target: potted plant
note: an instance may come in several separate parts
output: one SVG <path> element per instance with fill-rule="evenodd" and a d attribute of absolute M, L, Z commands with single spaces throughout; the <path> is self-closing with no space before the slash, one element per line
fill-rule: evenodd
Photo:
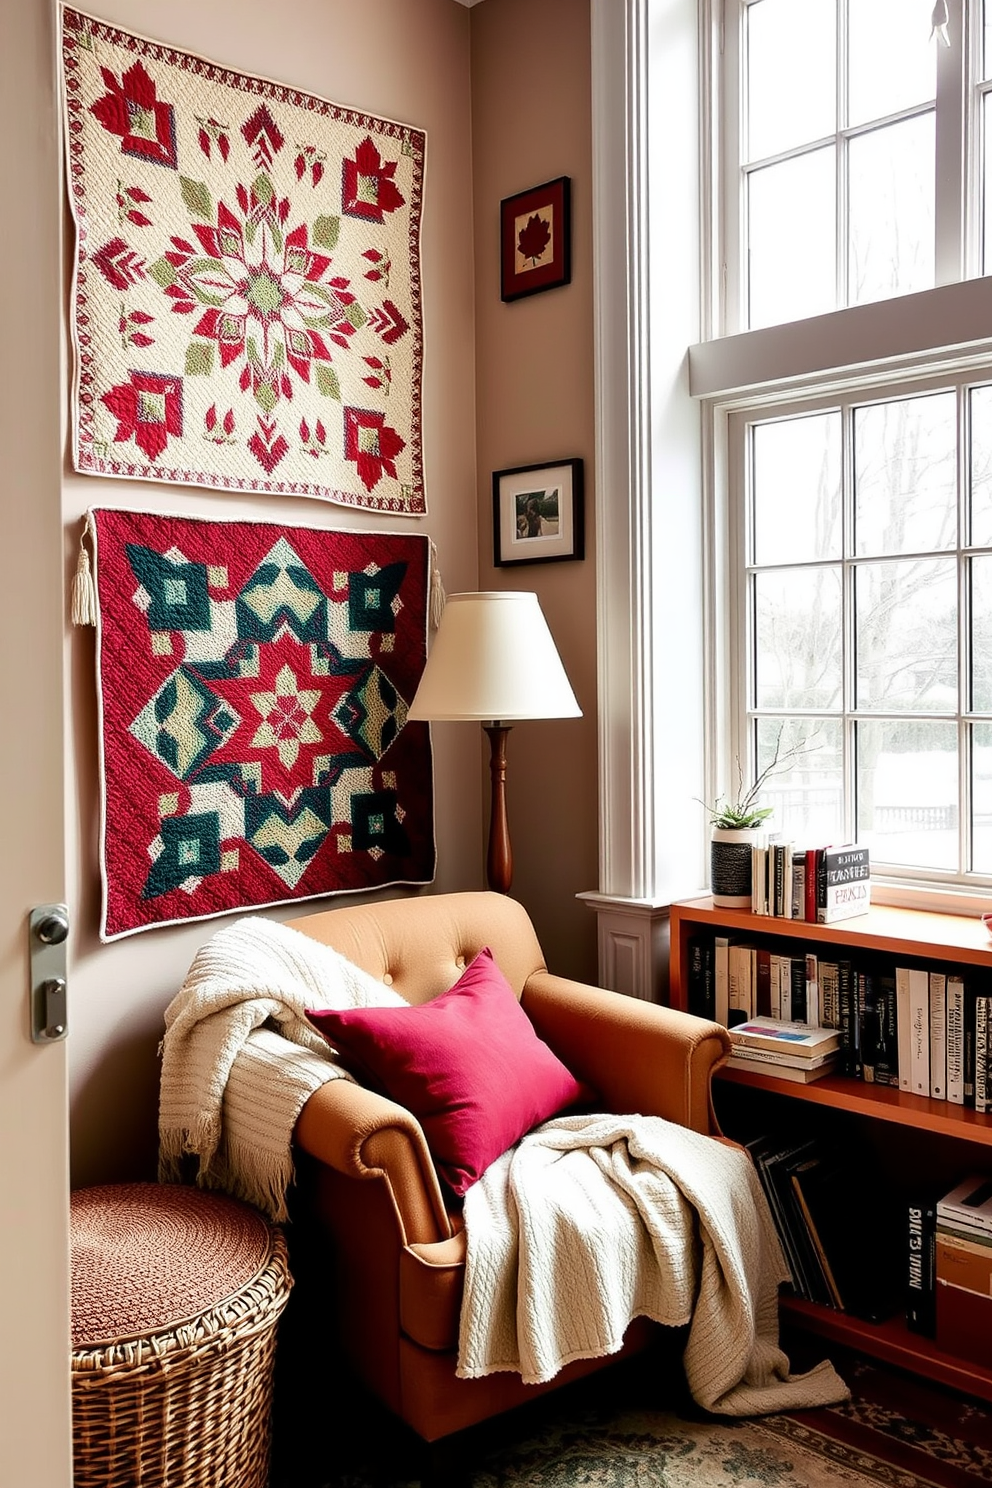
<path fill-rule="evenodd" d="M 771 761 L 745 792 L 742 763 L 737 759 L 738 789 L 735 798 L 718 797 L 713 804 L 702 803 L 709 814 L 711 831 L 710 887 L 714 906 L 750 909 L 752 901 L 751 865 L 753 848 L 760 840 L 762 826 L 772 814 L 773 807 L 757 805 L 760 792 L 770 775 L 808 750 L 809 744 L 803 743 L 782 753 L 780 736 Z"/>

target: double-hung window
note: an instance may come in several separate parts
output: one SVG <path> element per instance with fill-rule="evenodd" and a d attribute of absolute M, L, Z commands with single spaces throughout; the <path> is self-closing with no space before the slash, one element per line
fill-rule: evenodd
<path fill-rule="evenodd" d="M 714 786 L 733 786 L 738 762 L 751 779 L 778 756 L 761 798 L 776 809 L 770 826 L 803 843 L 855 838 L 871 848 L 874 872 L 896 888 L 978 891 L 992 883 L 992 277 L 992 152 L 992 0 L 716 0 L 711 0 L 712 170 L 708 338 L 690 353 L 694 390 L 705 400 L 717 556 L 712 586 L 719 714 L 730 721 Z"/>

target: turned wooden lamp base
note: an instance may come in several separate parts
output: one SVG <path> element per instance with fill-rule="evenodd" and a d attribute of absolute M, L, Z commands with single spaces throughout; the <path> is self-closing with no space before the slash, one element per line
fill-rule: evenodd
<path fill-rule="evenodd" d="M 487 864 L 487 882 L 491 890 L 505 894 L 509 892 L 512 879 L 512 856 L 506 807 L 505 785 L 506 781 L 506 742 L 511 727 L 497 723 L 482 725 L 490 740 L 491 754 L 490 766 L 492 787 L 491 792 L 491 809 Z"/>

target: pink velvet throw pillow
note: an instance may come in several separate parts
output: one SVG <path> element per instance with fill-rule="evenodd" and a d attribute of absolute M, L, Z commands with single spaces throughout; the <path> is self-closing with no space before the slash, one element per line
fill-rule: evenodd
<path fill-rule="evenodd" d="M 454 1192 L 461 1196 L 497 1158 L 532 1128 L 589 1094 L 534 1030 L 488 947 L 479 952 L 453 987 L 421 1006 L 343 1010 L 308 1009 L 307 1017 L 358 1076 L 365 1077 L 418 1117 L 439 1173 Z"/>

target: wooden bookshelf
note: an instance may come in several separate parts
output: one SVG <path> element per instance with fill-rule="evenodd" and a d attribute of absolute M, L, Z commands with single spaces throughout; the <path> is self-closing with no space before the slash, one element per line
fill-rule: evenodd
<path fill-rule="evenodd" d="M 813 947 L 831 947 L 835 954 L 853 959 L 869 954 L 904 961 L 992 972 L 992 944 L 979 918 L 877 906 L 860 917 L 830 925 L 717 908 L 709 897 L 677 902 L 671 909 L 670 1002 L 685 1011 L 688 1000 L 688 941 L 702 929 L 781 947 L 784 942 Z M 968 1152 L 968 1164 L 977 1158 L 992 1172 L 992 1114 L 835 1074 L 806 1085 L 781 1079 L 768 1072 L 721 1069 L 716 1080 L 737 1090 L 737 1099 L 747 1101 L 749 1092 L 804 1103 L 824 1114 L 832 1110 L 873 1123 L 882 1123 L 894 1140 L 912 1143 L 915 1134 L 926 1134 L 946 1156 L 951 1171 L 961 1153 Z M 782 1295 L 783 1318 L 829 1339 L 992 1402 L 992 1358 L 988 1367 L 942 1352 L 933 1341 L 910 1331 L 900 1317 L 877 1324 L 797 1297 Z"/>

